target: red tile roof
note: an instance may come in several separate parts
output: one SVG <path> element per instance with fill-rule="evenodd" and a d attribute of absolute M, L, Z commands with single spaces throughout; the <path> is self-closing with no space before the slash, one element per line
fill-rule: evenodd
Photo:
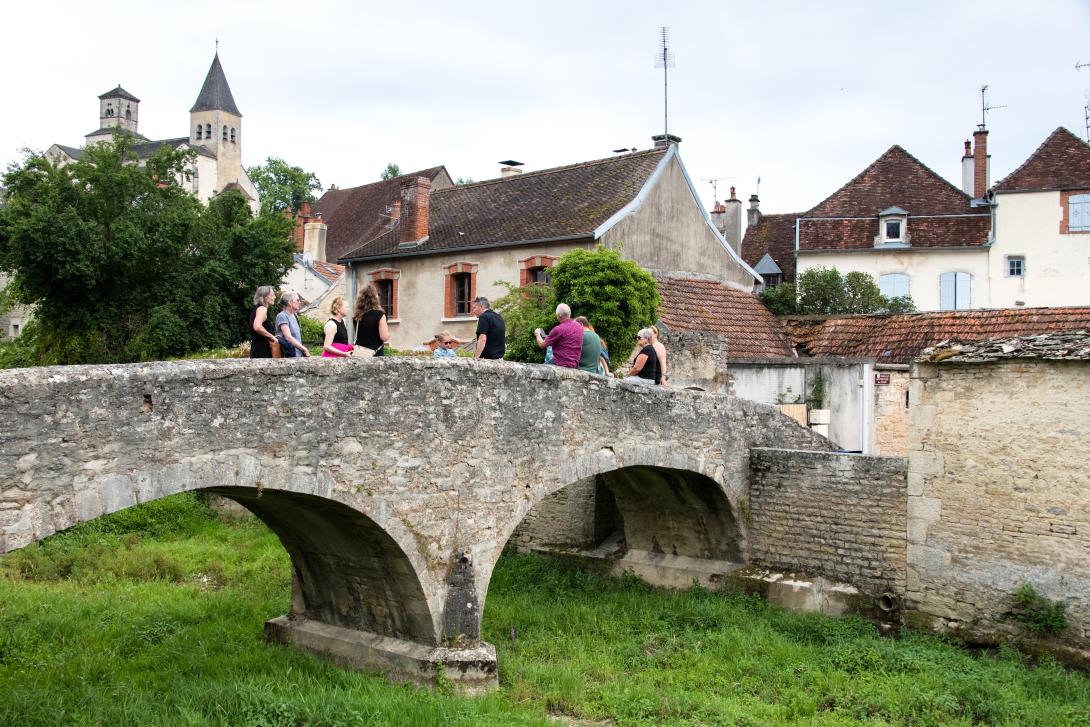
<path fill-rule="evenodd" d="M 1025 162 L 993 187 L 994 192 L 1034 191 L 1090 188 L 1090 147 L 1073 133 L 1062 127 L 1057 127 Z"/>
<path fill-rule="evenodd" d="M 807 217 L 875 217 L 889 207 L 901 207 L 911 215 L 941 215 L 977 213 L 981 210 L 970 206 L 970 197 L 944 179 L 898 145 L 894 145 L 858 175 L 808 212 Z"/>
<path fill-rule="evenodd" d="M 424 244 L 409 251 L 399 250 L 397 230 L 386 232 L 341 256 L 344 261 L 436 253 L 462 248 L 479 248 L 546 240 L 592 238 L 594 230 L 634 198 L 663 158 L 666 150 L 660 148 L 472 184 L 431 191 L 428 238 Z"/>
<path fill-rule="evenodd" d="M 328 190 L 313 206 L 314 213 L 321 215 L 323 222 L 328 226 L 326 242 L 327 259 L 335 261 L 356 248 L 379 235 L 388 228 L 390 221 L 387 206 L 400 199 L 400 181 L 410 177 L 427 177 L 435 184 L 437 178 L 445 177 L 444 182 L 450 179 L 444 166 L 437 166 L 390 179 L 356 187 Z"/>
<path fill-rule="evenodd" d="M 312 261 L 312 265 L 317 273 L 331 283 L 339 277 L 343 272 L 346 266 L 322 261 Z"/>
<path fill-rule="evenodd" d="M 754 267 L 767 252 L 781 269 L 785 281 L 793 280 L 795 273 L 794 238 L 795 221 L 806 213 L 796 213 L 761 215 L 757 226 L 747 227 L 742 241 L 740 253 L 747 264 Z"/>
<path fill-rule="evenodd" d="M 810 356 L 832 356 L 875 359 L 879 363 L 908 364 L 926 348 L 951 339 L 965 342 L 1090 328 L 1090 307 L 1068 307 L 1064 308 L 1029 308 L 933 312 L 890 315 L 858 315 L 823 318 L 807 317 L 784 320 L 784 328 L 800 352 Z"/>
<path fill-rule="evenodd" d="M 794 356 L 794 352 L 778 321 L 756 295 L 733 288 L 713 280 L 687 277 L 658 277 L 656 281 L 661 300 L 659 319 L 672 331 L 710 332 L 726 337 L 728 356 L 734 359 L 774 359 Z"/>
<path fill-rule="evenodd" d="M 911 248 L 960 247 L 982 246 L 987 243 L 991 227 L 991 217 L 987 208 L 972 207 L 970 197 L 941 177 L 898 145 L 894 145 L 854 178 L 813 208 L 804 213 L 762 216 L 759 225 L 747 229 L 742 245 L 742 257 L 753 266 L 767 251 L 784 272 L 785 281 L 795 280 L 795 220 L 799 218 L 798 250 L 803 251 L 850 250 L 875 250 L 875 238 L 879 233 L 878 214 L 892 207 L 899 207 L 909 213 L 906 230 Z"/>

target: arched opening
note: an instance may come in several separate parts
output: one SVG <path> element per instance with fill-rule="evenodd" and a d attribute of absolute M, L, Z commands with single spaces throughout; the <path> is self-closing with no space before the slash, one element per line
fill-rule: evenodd
<path fill-rule="evenodd" d="M 343 504 L 317 496 L 274 490 L 259 491 L 248 488 L 213 488 L 208 491 L 238 502 L 266 524 L 278 537 L 291 557 L 293 574 L 292 614 L 328 624 L 431 645 L 436 643 L 434 628 L 424 592 L 412 565 L 398 544 L 370 518 Z"/>
<path fill-rule="evenodd" d="M 202 135 L 203 129 L 202 125 L 198 124 L 195 131 L 195 140 L 202 140 Z"/>

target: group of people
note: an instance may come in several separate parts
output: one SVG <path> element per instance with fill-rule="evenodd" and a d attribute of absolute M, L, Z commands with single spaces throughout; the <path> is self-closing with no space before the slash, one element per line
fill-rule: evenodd
<path fill-rule="evenodd" d="M 609 376 L 611 365 L 606 342 L 599 337 L 586 317 L 580 316 L 573 319 L 569 305 L 562 303 L 557 306 L 555 313 L 558 323 L 547 335 L 541 327 L 533 331 L 538 347 L 547 350 L 546 363 Z M 623 380 L 643 385 L 665 385 L 666 348 L 658 339 L 658 330 L 653 326 L 639 330 L 637 337 L 637 350 L 633 358 L 628 374 Z"/>
<path fill-rule="evenodd" d="M 331 316 L 323 326 L 322 357 L 329 358 L 347 357 L 355 355 L 382 356 L 390 335 L 385 312 L 382 308 L 377 290 L 370 284 L 362 288 L 356 300 L 355 313 L 355 339 L 350 341 L 347 327 L 344 321 L 349 312 L 348 302 L 340 295 L 331 302 Z M 273 286 L 261 286 L 256 291 L 249 317 L 251 358 L 294 357 L 310 357 L 312 352 L 302 343 L 298 319 L 301 300 L 298 293 L 290 291 L 281 295 L 281 311 L 272 319 L 269 310 L 277 297 Z"/>
<path fill-rule="evenodd" d="M 360 291 L 354 304 L 355 336 L 351 342 L 344 319 L 349 313 L 348 301 L 338 296 L 332 300 L 330 317 L 323 326 L 322 357 L 381 356 L 390 337 L 388 322 L 375 285 L 367 284 Z M 272 318 L 269 310 L 277 298 L 273 286 L 261 286 L 256 291 L 249 317 L 251 347 L 250 358 L 307 357 L 312 353 L 302 342 L 298 318 L 301 301 L 298 293 L 291 291 L 281 294 L 281 310 Z M 611 365 L 606 342 L 599 337 L 586 317 L 580 316 L 573 319 L 569 305 L 560 303 L 555 312 L 558 323 L 547 334 L 540 327 L 534 331 L 537 346 L 546 350 L 546 363 L 609 376 Z M 640 330 L 636 337 L 637 348 L 625 381 L 646 385 L 664 385 L 666 381 L 666 348 L 658 339 L 658 330 L 654 326 Z M 492 310 L 487 297 L 479 296 L 472 301 L 472 313 L 478 320 L 474 344 L 474 357 L 485 359 L 502 359 L 506 349 L 506 332 L 504 318 Z M 460 342 L 445 330 L 436 335 L 435 358 L 453 358 Z"/>

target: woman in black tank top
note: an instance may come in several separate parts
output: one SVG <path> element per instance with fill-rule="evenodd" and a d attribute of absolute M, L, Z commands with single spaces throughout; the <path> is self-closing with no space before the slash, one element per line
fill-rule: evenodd
<path fill-rule="evenodd" d="M 250 342 L 250 358 L 272 358 L 271 341 L 276 340 L 273 328 L 273 319 L 268 316 L 268 309 L 275 300 L 275 291 L 272 286 L 260 286 L 255 294 L 254 299 L 254 304 L 249 314 Z"/>
<path fill-rule="evenodd" d="M 353 349 L 349 342 L 347 328 L 343 320 L 348 310 L 347 302 L 341 297 L 336 297 L 331 304 L 331 318 L 325 323 L 323 328 L 324 334 L 323 357 L 350 357 Z"/>
<path fill-rule="evenodd" d="M 385 313 L 381 306 L 376 288 L 373 284 L 367 284 L 360 292 L 357 298 L 355 315 L 356 321 L 355 344 L 374 350 L 376 356 L 382 356 L 384 346 L 390 337 Z"/>

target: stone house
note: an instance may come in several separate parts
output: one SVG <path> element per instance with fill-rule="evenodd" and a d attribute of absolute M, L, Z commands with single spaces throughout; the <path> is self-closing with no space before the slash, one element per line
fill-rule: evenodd
<path fill-rule="evenodd" d="M 416 347 L 444 328 L 463 341 L 472 337 L 476 326 L 469 304 L 477 294 L 496 299 L 507 292 L 498 281 L 521 285 L 544 279 L 559 257 L 570 250 L 604 244 L 651 271 L 678 271 L 710 276 L 739 291 L 751 291 L 757 278 L 710 221 L 680 158 L 676 137 L 659 136 L 653 149 L 524 174 L 510 165 L 499 179 L 454 186 L 442 166 L 399 178 L 395 198 L 392 185 L 357 188 L 353 194 L 330 191 L 315 205 L 329 227 L 328 242 L 331 257 L 350 239 L 358 244 L 338 259 L 347 265 L 350 295 L 367 282 L 376 283 L 391 323 L 393 347 Z"/>
<path fill-rule="evenodd" d="M 188 179 L 178 179 L 179 184 L 205 203 L 218 194 L 235 189 L 247 198 L 255 213 L 260 207 L 257 190 L 242 165 L 242 115 L 235 102 L 217 53 L 214 57 L 195 102 L 190 110 L 189 131 L 186 136 L 152 141 L 138 132 L 140 99 L 119 86 L 99 96 L 99 126 L 85 137 L 85 146 L 112 140 L 119 130 L 130 132 L 137 141 L 131 151 L 141 160 L 146 160 L 165 145 L 177 149 L 194 149 L 197 155 L 188 170 Z M 46 151 L 48 157 L 62 163 L 79 159 L 83 153 L 81 148 L 55 144 Z"/>
<path fill-rule="evenodd" d="M 895 144 L 862 172 L 816 206 L 804 212 L 762 216 L 756 195 L 750 198 L 746 232 L 742 242 L 742 257 L 760 273 L 767 286 L 795 280 L 796 275 L 814 267 L 832 267 L 844 273 L 859 271 L 871 275 L 887 297 L 910 295 L 920 310 L 952 310 L 987 305 L 986 285 L 992 220 L 983 175 L 974 195 L 956 188 L 902 148 Z M 985 160 L 983 143 L 976 154 Z"/>

